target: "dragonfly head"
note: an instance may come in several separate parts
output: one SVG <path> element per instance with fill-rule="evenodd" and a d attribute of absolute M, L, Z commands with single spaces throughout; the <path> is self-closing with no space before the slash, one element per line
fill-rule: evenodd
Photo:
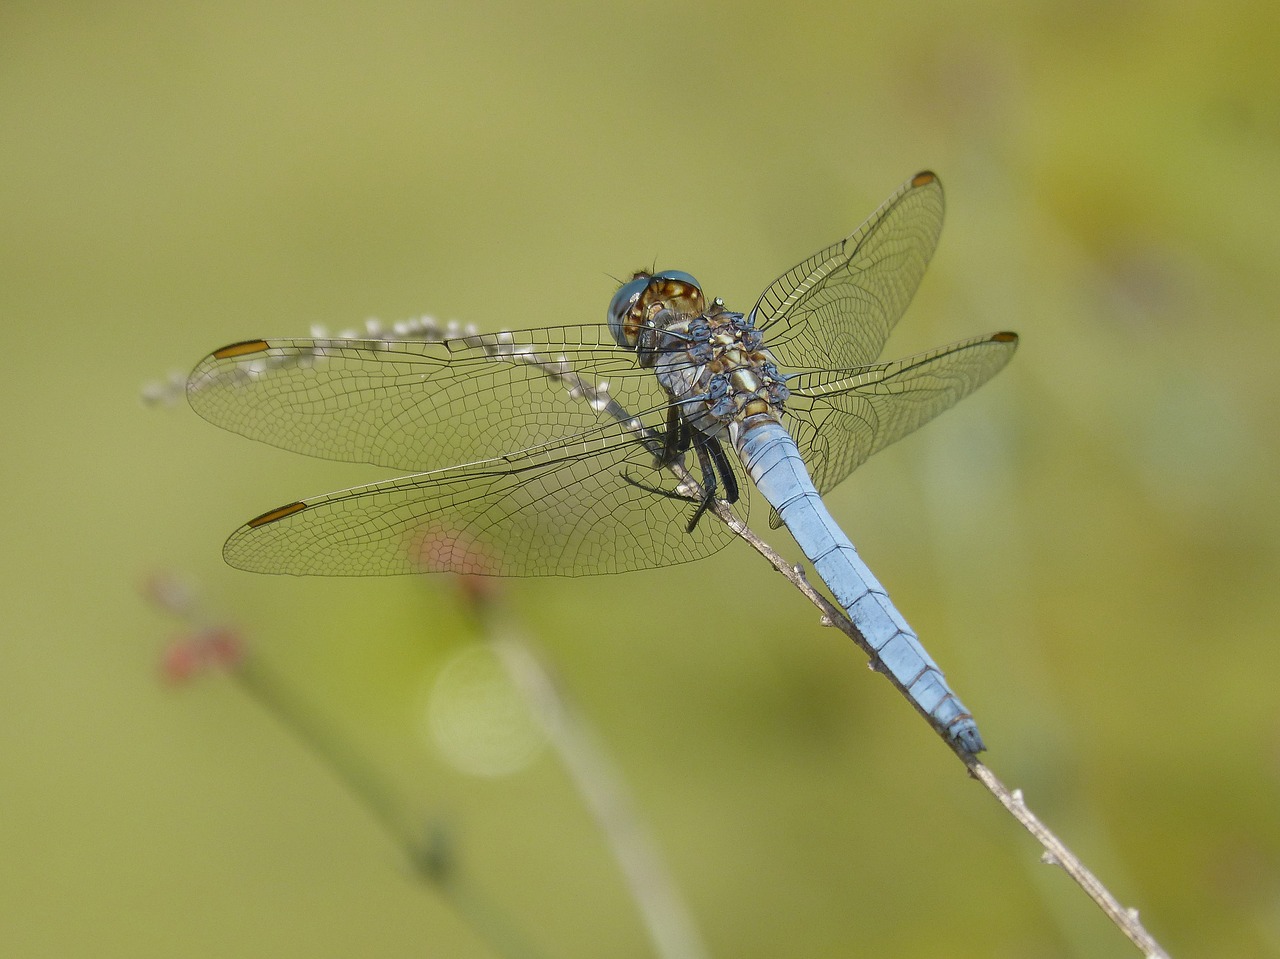
<path fill-rule="evenodd" d="M 627 349 L 636 349 L 640 342 L 641 330 L 652 325 L 654 317 L 665 309 L 679 315 L 698 315 L 706 310 L 705 298 L 698 282 L 692 275 L 681 271 L 667 270 L 657 273 L 638 272 L 617 290 L 609 305 L 607 320 L 610 331 L 618 345 Z"/>

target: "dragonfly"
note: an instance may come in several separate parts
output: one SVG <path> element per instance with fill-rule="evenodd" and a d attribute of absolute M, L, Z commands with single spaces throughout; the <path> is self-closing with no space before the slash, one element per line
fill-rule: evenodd
<path fill-rule="evenodd" d="M 944 191 L 937 175 L 922 171 L 903 184 L 852 234 L 818 251 L 772 281 L 747 313 L 731 311 L 683 270 L 638 271 L 615 291 L 604 322 L 489 333 L 422 320 L 377 335 L 246 340 L 215 350 L 188 377 L 187 394 L 195 412 L 220 427 L 290 451 L 413 472 L 391 479 L 292 502 L 252 518 L 226 540 L 223 557 L 237 568 L 266 573 L 351 576 L 430 572 L 515 576 L 602 574 L 676 565 L 711 556 L 736 537 L 729 527 L 705 514 L 714 506 L 733 509 L 744 522 L 749 508 L 748 479 L 769 505 L 772 526 L 784 525 L 871 649 L 876 670 L 890 674 L 944 738 L 971 754 L 986 748 L 974 720 L 821 499 L 869 457 L 957 403 L 1005 366 L 1018 346 L 1013 332 L 985 334 L 891 362 L 875 362 L 910 301 L 936 248 L 944 216 Z"/>

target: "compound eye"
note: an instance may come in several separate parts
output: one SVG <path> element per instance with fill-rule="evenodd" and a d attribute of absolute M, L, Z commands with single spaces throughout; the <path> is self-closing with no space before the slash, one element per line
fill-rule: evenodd
<path fill-rule="evenodd" d="M 686 272 L 673 270 L 665 270 L 654 275 L 654 279 L 674 281 L 694 289 L 700 292 L 701 288 L 699 282 L 690 274 Z"/>
<path fill-rule="evenodd" d="M 615 293 L 610 302 L 607 315 L 607 322 L 612 336 L 620 347 L 634 349 L 638 340 L 640 321 L 638 315 L 632 316 L 633 311 L 650 280 L 650 275 L 642 273 L 622 285 Z"/>
<path fill-rule="evenodd" d="M 609 305 L 607 320 L 611 334 L 619 346 L 629 349 L 638 349 L 641 330 L 654 311 L 666 309 L 677 315 L 692 316 L 705 312 L 705 298 L 695 278 L 683 271 L 664 271 L 656 274 L 638 272 L 615 293 Z"/>

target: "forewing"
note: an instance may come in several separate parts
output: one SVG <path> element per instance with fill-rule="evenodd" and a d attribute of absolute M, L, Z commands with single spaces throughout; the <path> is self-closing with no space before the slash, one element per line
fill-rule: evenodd
<path fill-rule="evenodd" d="M 888 363 L 851 370 L 815 371 L 796 375 L 787 381 L 792 394 L 787 403 L 787 425 L 796 439 L 818 490 L 823 493 L 833 488 L 873 454 L 904 437 L 969 395 L 1005 366 L 1017 348 L 1017 335 L 1001 332 L 967 340 Z"/>
<path fill-rule="evenodd" d="M 662 422 L 666 403 L 655 377 L 636 365 L 634 355 L 602 340 L 609 336 L 605 327 L 593 325 L 429 339 L 298 338 L 248 341 L 223 348 L 202 360 L 189 377 L 187 390 L 193 409 L 216 425 L 281 448 L 335 460 L 362 462 L 404 470 L 427 471 L 535 448 L 604 426 L 620 415 L 638 416 L 655 427 Z"/>
<path fill-rule="evenodd" d="M 939 178 L 924 171 L 905 183 L 852 235 L 816 253 L 779 277 L 763 293 L 752 311 L 757 327 L 766 332 L 766 344 L 783 366 L 793 370 L 832 368 L 851 369 L 873 362 L 914 295 L 935 248 L 943 223 L 944 197 Z"/>
<path fill-rule="evenodd" d="M 303 575 L 386 575 L 436 571 L 507 576 L 555 575 L 576 576 L 672 565 L 702 558 L 723 547 L 733 536 L 722 523 L 705 521 L 685 532 L 692 505 L 684 499 L 660 495 L 641 486 L 671 488 L 670 474 L 655 467 L 652 450 L 621 425 L 595 430 L 572 441 L 512 456 L 410 476 L 320 496 L 275 509 L 237 529 L 223 548 L 228 563 L 249 571 Z"/>

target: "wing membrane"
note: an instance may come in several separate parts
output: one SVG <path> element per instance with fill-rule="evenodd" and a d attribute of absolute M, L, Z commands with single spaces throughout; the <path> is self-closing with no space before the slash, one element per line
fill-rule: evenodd
<path fill-rule="evenodd" d="M 722 523 L 704 522 L 686 533 L 690 504 L 682 499 L 660 496 L 635 484 L 671 486 L 669 474 L 655 468 L 651 448 L 619 424 L 575 439 L 521 454 L 396 479 L 312 498 L 269 512 L 236 530 L 223 548 L 229 564 L 250 571 L 304 575 L 384 575 L 434 571 L 513 576 L 549 575 L 578 576 L 671 565 L 702 558 L 722 548 L 733 536 Z"/>
<path fill-rule="evenodd" d="M 944 214 L 944 198 L 940 179 L 925 171 L 905 183 L 850 236 L 816 253 L 776 279 L 762 294 L 752 311 L 757 326 L 765 332 L 769 348 L 783 365 L 792 369 L 852 369 L 873 362 L 914 295 L 938 241 Z"/>
<path fill-rule="evenodd" d="M 597 325 L 466 336 L 432 341 L 410 340 L 299 338 L 250 341 L 221 349 L 202 360 L 188 379 L 188 396 L 195 411 L 217 425 L 277 447 L 330 459 L 420 471 L 479 461 L 541 446 L 601 427 L 627 409 L 650 425 L 661 424 L 667 402 L 653 374 L 638 368 L 632 355 L 613 345 L 605 328 Z"/>
<path fill-rule="evenodd" d="M 827 493 L 872 455 L 904 437 L 968 396 L 1007 364 L 1016 350 L 1017 337 L 1010 333 L 997 333 L 967 340 L 887 363 L 850 370 L 814 371 L 796 375 L 787 381 L 792 394 L 787 403 L 787 425 L 796 439 L 818 491 Z"/>

